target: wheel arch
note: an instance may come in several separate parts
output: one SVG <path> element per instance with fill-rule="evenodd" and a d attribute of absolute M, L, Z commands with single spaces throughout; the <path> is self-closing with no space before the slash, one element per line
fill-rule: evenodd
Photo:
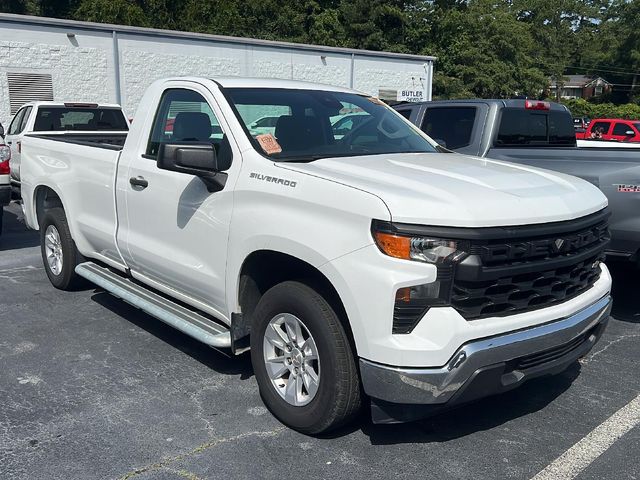
<path fill-rule="evenodd" d="M 35 220 L 39 229 L 47 210 L 58 207 L 63 209 L 66 212 L 62 198 L 56 190 L 49 185 L 41 184 L 34 189 L 33 197 L 33 201 Z"/>
<path fill-rule="evenodd" d="M 355 356 L 357 353 L 355 340 L 344 304 L 337 290 L 330 280 L 319 269 L 308 262 L 295 256 L 275 250 L 263 249 L 251 252 L 243 261 L 237 280 L 236 298 L 242 314 L 242 321 L 249 332 L 253 313 L 260 299 L 269 288 L 288 280 L 295 280 L 305 284 L 314 289 L 324 297 L 337 314 L 346 333 Z"/>

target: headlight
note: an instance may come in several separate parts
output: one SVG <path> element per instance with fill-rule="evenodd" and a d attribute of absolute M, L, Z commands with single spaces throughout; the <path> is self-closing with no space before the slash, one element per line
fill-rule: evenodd
<path fill-rule="evenodd" d="M 397 290 L 394 306 L 392 334 L 406 334 L 410 333 L 429 309 L 434 306 L 445 306 L 450 304 L 451 292 L 455 265 L 465 257 L 469 248 L 467 241 L 462 240 L 439 238 L 398 229 L 391 223 L 373 220 L 372 225 L 372 234 L 379 249 L 385 254 L 391 257 L 427 263 L 435 265 L 438 269 L 436 280 L 428 284 L 415 285 L 401 288 Z"/>
<path fill-rule="evenodd" d="M 372 225 L 372 234 L 377 245 L 382 252 L 392 257 L 434 264 L 453 263 L 465 255 L 466 247 L 466 242 L 457 240 L 414 235 L 395 232 L 391 223 L 374 221 Z"/>

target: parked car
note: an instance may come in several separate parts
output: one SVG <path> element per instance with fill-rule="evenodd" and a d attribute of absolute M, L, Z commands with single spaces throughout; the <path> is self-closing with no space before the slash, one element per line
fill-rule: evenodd
<path fill-rule="evenodd" d="M 0 123 L 0 234 L 2 233 L 3 225 L 3 207 L 9 204 L 11 199 L 10 168 L 11 149 L 3 141 L 4 129 Z"/>
<path fill-rule="evenodd" d="M 91 142 L 95 140 L 97 134 L 100 139 L 105 135 L 112 135 L 114 140 L 119 139 L 123 141 L 129 128 L 129 123 L 120 106 L 108 104 L 45 102 L 32 102 L 24 105 L 16 112 L 9 126 L 5 140 L 12 150 L 11 163 L 11 180 L 14 196 L 19 198 L 20 191 L 21 147 L 24 136 L 30 134 L 46 134 L 75 139 L 79 141 Z"/>
<path fill-rule="evenodd" d="M 280 116 L 262 116 L 249 124 L 247 127 L 251 134 L 255 136 L 261 134 L 273 134 L 275 131 L 276 124 Z"/>
<path fill-rule="evenodd" d="M 596 119 L 591 122 L 586 130 L 582 133 L 577 133 L 577 138 L 583 140 L 598 140 L 610 142 L 640 143 L 640 121 L 636 121 L 621 119 Z"/>
<path fill-rule="evenodd" d="M 335 118 L 330 119 L 331 123 L 332 133 L 336 139 L 340 139 L 350 132 L 353 129 L 358 127 L 361 122 L 365 121 L 368 116 L 365 112 L 357 112 L 344 115 L 341 115 Z"/>
<path fill-rule="evenodd" d="M 573 122 L 574 128 L 576 131 L 581 130 L 585 130 L 589 125 L 591 121 L 591 119 L 587 117 L 573 117 Z"/>
<path fill-rule="evenodd" d="M 397 105 L 397 109 L 414 123 L 448 149 L 461 153 L 539 167 L 581 177 L 599 187 L 608 198 L 612 214 L 610 225 L 612 240 L 608 248 L 608 255 L 640 263 L 640 209 L 638 205 L 638 192 L 640 188 L 640 152 L 635 148 L 622 148 L 615 143 L 606 148 L 577 148 L 572 118 L 565 106 L 556 103 L 525 100 L 461 100 Z M 600 120 L 593 120 L 588 128 L 594 128 Z"/>
<path fill-rule="evenodd" d="M 53 286 L 65 291 L 85 279 L 206 344 L 238 354 L 250 348 L 256 380 L 265 403 L 284 424 L 311 435 L 327 431 L 353 419 L 365 399 L 371 399 L 374 422 L 407 420 L 516 387 L 532 377 L 560 372 L 588 352 L 601 336 L 609 317 L 611 277 L 601 259 L 608 240 L 606 197 L 593 185 L 574 177 L 498 161 L 441 153 L 434 142 L 380 101 L 346 88 L 285 80 L 229 78 L 174 78 L 153 82 L 140 102 L 134 125 L 122 147 L 105 134 L 102 143 L 80 143 L 50 135 L 26 136 L 23 145 L 23 198 L 27 225 L 40 231 L 44 269 Z M 251 135 L 246 125 L 253 120 L 242 112 L 290 105 L 291 114 L 279 116 L 274 134 Z M 345 105 L 357 105 L 368 118 L 338 140 L 326 126 Z M 166 118 L 186 104 L 201 107 L 175 116 L 172 134 L 165 134 Z M 222 139 L 212 135 L 212 124 L 221 125 Z"/>

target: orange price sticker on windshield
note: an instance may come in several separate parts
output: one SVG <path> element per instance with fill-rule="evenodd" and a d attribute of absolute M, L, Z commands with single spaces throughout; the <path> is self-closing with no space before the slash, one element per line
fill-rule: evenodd
<path fill-rule="evenodd" d="M 256 138 L 263 150 L 269 155 L 283 152 L 281 147 L 274 136 L 270 134 L 265 134 L 257 135 Z"/>

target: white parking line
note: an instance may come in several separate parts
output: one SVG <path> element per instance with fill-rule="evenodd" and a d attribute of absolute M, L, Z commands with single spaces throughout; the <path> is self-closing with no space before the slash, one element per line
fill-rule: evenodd
<path fill-rule="evenodd" d="M 640 394 L 616 412 L 577 443 L 532 478 L 532 480 L 569 480 L 574 478 L 616 442 L 622 436 L 640 423 Z"/>

